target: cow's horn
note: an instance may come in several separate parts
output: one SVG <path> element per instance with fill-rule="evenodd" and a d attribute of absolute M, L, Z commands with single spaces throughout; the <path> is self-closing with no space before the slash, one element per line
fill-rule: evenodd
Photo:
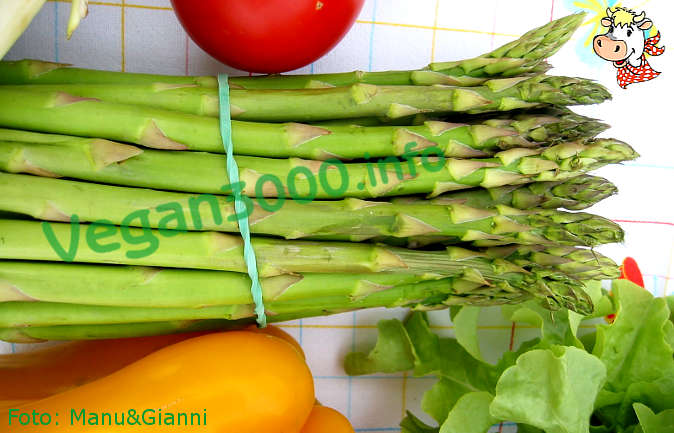
<path fill-rule="evenodd" d="M 634 17 L 634 23 L 639 23 L 643 21 L 646 17 L 645 11 L 644 10 L 641 14 Z"/>
<path fill-rule="evenodd" d="M 606 11 L 607 15 L 609 18 L 613 17 L 614 13 L 609 6 Z"/>

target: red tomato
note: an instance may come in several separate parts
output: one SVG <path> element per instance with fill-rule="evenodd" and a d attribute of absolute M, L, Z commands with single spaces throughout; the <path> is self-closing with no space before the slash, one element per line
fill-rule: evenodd
<path fill-rule="evenodd" d="M 363 6 L 364 0 L 237 0 L 233 1 L 217 0 L 171 0 L 176 14 L 189 35 L 201 48 L 222 62 L 235 68 L 252 72 L 269 73 L 284 72 L 302 67 L 318 59 L 338 43 L 349 30 Z"/>

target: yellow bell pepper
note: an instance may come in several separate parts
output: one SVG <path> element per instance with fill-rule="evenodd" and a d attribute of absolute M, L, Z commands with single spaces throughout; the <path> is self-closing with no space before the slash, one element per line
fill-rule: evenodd
<path fill-rule="evenodd" d="M 47 397 L 93 381 L 110 374 L 166 346 L 200 335 L 205 333 L 191 333 L 170 335 L 109 340 L 75 341 L 21 353 L 0 355 L 0 407 L 11 407 L 8 401 L 21 400 L 30 401 Z"/>
<path fill-rule="evenodd" d="M 253 332 L 238 331 L 200 336 L 164 348 L 105 377 L 44 399 L 0 411 L 0 425 L 4 431 L 46 432 L 88 432 L 103 431 L 107 433 L 168 431 L 175 432 L 234 433 L 299 433 L 311 413 L 315 401 L 312 376 L 301 354 L 292 344 L 273 336 Z"/>
<path fill-rule="evenodd" d="M 13 354 L 0 355 L 0 408 L 16 406 L 20 401 L 24 403 L 43 398 L 83 385 L 108 375 L 162 348 L 199 335 L 204 335 L 208 332 L 191 333 L 107 340 L 86 340 L 71 342 L 32 351 Z M 301 346 L 288 334 L 279 328 L 272 326 L 260 329 L 252 325 L 245 330 L 252 332 L 260 332 L 280 338 L 290 343 L 304 356 Z"/>
<path fill-rule="evenodd" d="M 300 432 L 301 433 L 354 433 L 354 430 L 347 418 L 340 413 L 330 408 L 318 405 L 315 405 L 308 419 Z"/>

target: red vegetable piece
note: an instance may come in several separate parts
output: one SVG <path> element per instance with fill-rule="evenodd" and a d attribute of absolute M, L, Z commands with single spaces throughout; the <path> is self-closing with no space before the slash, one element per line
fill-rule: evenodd
<path fill-rule="evenodd" d="M 643 277 L 636 260 L 630 257 L 626 257 L 623 262 L 620 268 L 621 270 L 621 275 L 620 279 L 625 279 L 630 281 L 640 286 L 645 288 Z M 613 323 L 615 319 L 616 315 L 614 314 L 610 314 L 605 317 L 605 320 L 609 323 Z"/>
<path fill-rule="evenodd" d="M 275 73 L 293 70 L 311 63 L 324 55 L 340 41 L 351 27 L 363 6 L 364 0 L 237 0 L 233 1 L 213 0 L 172 0 L 173 7 L 184 28 L 195 43 L 218 60 L 232 67 L 250 72 Z"/>
<path fill-rule="evenodd" d="M 621 279 L 626 279 L 642 287 L 645 287 L 643 277 L 636 260 L 630 257 L 626 257 L 621 266 Z"/>

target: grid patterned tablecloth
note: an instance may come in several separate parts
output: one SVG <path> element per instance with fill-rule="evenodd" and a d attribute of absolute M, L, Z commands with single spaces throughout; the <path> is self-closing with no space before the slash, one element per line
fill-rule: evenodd
<path fill-rule="evenodd" d="M 592 48 L 581 46 L 593 29 L 586 25 L 568 45 L 552 59 L 557 74 L 592 77 L 609 87 L 614 94 L 614 101 L 598 107 L 583 107 L 582 113 L 602 118 L 615 127 L 606 134 L 630 142 L 643 156 L 638 161 L 605 168 L 598 173 L 614 181 L 621 189 L 621 194 L 598 205 L 591 211 L 621 222 L 627 233 L 624 244 L 603 247 L 599 250 L 620 262 L 627 254 L 637 258 L 645 275 L 647 288 L 658 296 L 674 292 L 674 144 L 669 128 L 672 110 L 665 105 L 673 93 L 674 56 L 668 53 L 650 62 L 664 74 L 654 81 L 622 90 L 617 87 L 614 68 L 608 64 L 581 61 L 579 50 Z M 478 55 L 517 37 L 526 30 L 585 6 L 597 13 L 618 2 L 611 0 L 367 0 L 358 21 L 342 42 L 326 56 L 301 70 L 305 73 L 343 71 L 358 69 L 369 70 L 416 68 L 435 60 L 454 60 Z M 50 0 L 9 54 L 6 59 L 34 58 L 102 69 L 173 74 L 245 73 L 227 68 L 211 58 L 190 41 L 174 16 L 168 0 L 120 0 L 92 1 L 89 15 L 70 41 L 64 40 L 69 7 L 65 1 Z M 433 384 L 434 378 L 415 378 L 404 375 L 384 375 L 348 378 L 340 365 L 345 354 L 355 349 L 368 350 L 376 339 L 376 322 L 383 318 L 404 317 L 404 310 L 372 310 L 287 323 L 284 328 L 296 336 L 306 351 L 314 375 L 318 400 L 345 413 L 359 432 L 399 432 L 398 424 L 406 409 L 421 414 L 419 407 L 423 392 Z M 531 337 L 533 330 L 503 321 L 498 310 L 488 309 L 483 312 L 485 321 L 480 330 L 484 352 L 488 359 L 496 359 L 498 353 Z M 645 8 L 663 35 L 663 46 L 674 40 L 674 2 L 663 0 L 631 0 L 622 4 L 640 10 Z M 437 332 L 451 334 L 452 326 L 446 312 L 433 312 L 431 318 Z M 23 350 L 27 347 L 0 343 L 0 353 Z M 506 425 L 493 430 L 513 431 L 515 427 Z"/>

